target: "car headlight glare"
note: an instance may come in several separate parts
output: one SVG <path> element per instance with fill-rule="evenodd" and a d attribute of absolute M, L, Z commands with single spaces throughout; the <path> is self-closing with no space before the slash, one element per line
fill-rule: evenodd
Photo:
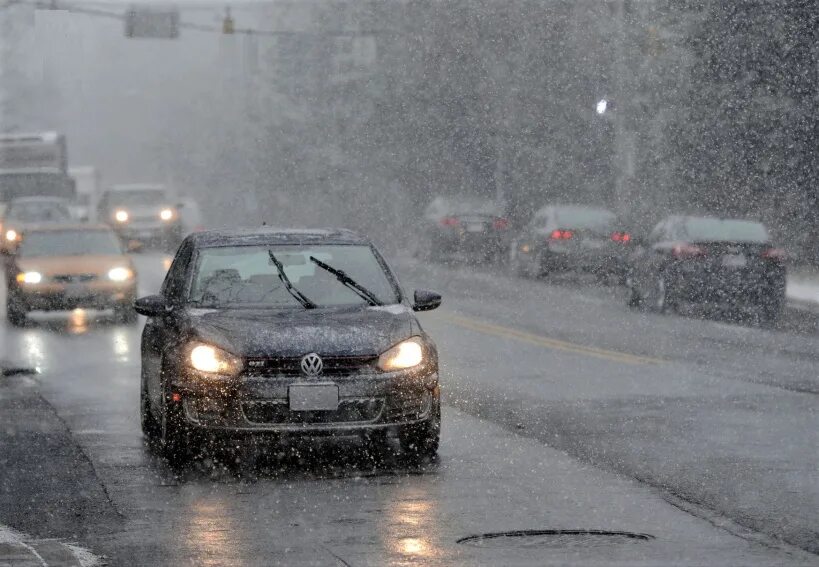
<path fill-rule="evenodd" d="M 174 212 L 173 210 L 169 208 L 165 208 L 160 211 L 159 215 L 161 220 L 165 221 L 169 221 L 173 219 L 174 217 Z"/>
<path fill-rule="evenodd" d="M 197 344 L 191 349 L 189 358 L 191 366 L 195 369 L 202 372 L 225 375 L 235 375 L 241 370 L 242 362 L 240 358 L 214 346 L 203 344 Z"/>
<path fill-rule="evenodd" d="M 117 282 L 121 282 L 129 280 L 133 277 L 133 272 L 129 268 L 123 267 L 115 267 L 108 271 L 107 275 L 109 280 Z"/>
<path fill-rule="evenodd" d="M 5 236 L 7 241 L 11 242 L 16 241 L 18 237 L 18 233 L 14 230 L 10 229 L 6 231 Z"/>
<path fill-rule="evenodd" d="M 114 215 L 115 220 L 118 222 L 123 223 L 128 221 L 129 217 L 129 215 L 127 211 L 123 210 L 117 210 Z"/>
<path fill-rule="evenodd" d="M 16 279 L 18 283 L 31 284 L 38 284 L 44 279 L 41 273 L 34 271 L 30 271 L 17 274 Z"/>
<path fill-rule="evenodd" d="M 424 359 L 424 349 L 422 341 L 419 337 L 413 337 L 394 346 L 380 355 L 378 362 L 378 367 L 384 371 L 393 371 L 412 368 L 421 364 Z"/>

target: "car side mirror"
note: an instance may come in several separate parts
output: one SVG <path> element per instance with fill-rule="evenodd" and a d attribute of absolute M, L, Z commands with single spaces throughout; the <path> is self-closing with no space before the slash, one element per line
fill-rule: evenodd
<path fill-rule="evenodd" d="M 436 292 L 424 290 L 416 290 L 414 293 L 414 302 L 412 307 L 413 311 L 419 312 L 420 311 L 428 311 L 436 309 L 442 304 L 442 296 Z"/>
<path fill-rule="evenodd" d="M 153 317 L 162 315 L 168 313 L 170 310 L 170 306 L 163 295 L 151 295 L 137 299 L 134 303 L 135 311 L 139 314 L 148 317 Z"/>
<path fill-rule="evenodd" d="M 143 248 L 143 243 L 137 240 L 129 240 L 126 245 L 126 250 L 129 252 L 140 252 Z"/>

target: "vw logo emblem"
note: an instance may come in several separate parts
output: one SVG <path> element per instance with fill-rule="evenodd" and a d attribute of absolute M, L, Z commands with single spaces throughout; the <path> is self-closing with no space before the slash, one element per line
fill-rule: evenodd
<path fill-rule="evenodd" d="M 320 356 L 315 353 L 309 353 L 302 357 L 301 362 L 301 371 L 307 376 L 317 376 L 323 372 L 323 362 Z"/>

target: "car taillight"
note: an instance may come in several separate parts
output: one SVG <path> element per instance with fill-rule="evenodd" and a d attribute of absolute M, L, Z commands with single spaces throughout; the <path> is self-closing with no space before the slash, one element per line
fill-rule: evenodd
<path fill-rule="evenodd" d="M 627 243 L 631 241 L 631 237 L 629 233 L 623 232 L 615 232 L 611 235 L 611 239 L 616 242 Z"/>
<path fill-rule="evenodd" d="M 550 239 L 555 240 L 566 240 L 571 239 L 574 235 L 572 231 L 568 230 L 561 230 L 557 229 L 552 231 L 550 235 Z"/>
<path fill-rule="evenodd" d="M 450 227 L 459 226 L 460 222 L 457 218 L 453 217 L 445 217 L 441 219 L 440 224 L 443 226 Z"/>
<path fill-rule="evenodd" d="M 785 250 L 778 248 L 768 248 L 761 253 L 762 258 L 774 261 L 780 262 L 786 260 L 786 254 Z"/>
<path fill-rule="evenodd" d="M 672 254 L 678 258 L 691 258 L 705 255 L 705 250 L 699 246 L 688 244 L 677 244 L 672 247 Z"/>
<path fill-rule="evenodd" d="M 508 220 L 504 218 L 498 218 L 494 220 L 493 224 L 493 228 L 497 230 L 504 230 L 508 229 Z"/>

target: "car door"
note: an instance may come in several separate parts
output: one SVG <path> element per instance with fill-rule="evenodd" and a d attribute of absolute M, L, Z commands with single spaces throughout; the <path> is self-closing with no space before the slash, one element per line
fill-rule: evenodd
<path fill-rule="evenodd" d="M 174 350 L 181 339 L 179 335 L 179 319 L 187 287 L 187 282 L 192 254 L 191 247 L 183 244 L 180 248 L 163 282 L 160 292 L 168 304 L 175 307 L 169 313 L 154 317 L 149 317 L 143 330 L 142 339 L 142 359 L 143 371 L 147 384 L 148 392 L 152 405 L 155 409 L 162 406 L 164 387 L 161 376 L 164 357 Z"/>

